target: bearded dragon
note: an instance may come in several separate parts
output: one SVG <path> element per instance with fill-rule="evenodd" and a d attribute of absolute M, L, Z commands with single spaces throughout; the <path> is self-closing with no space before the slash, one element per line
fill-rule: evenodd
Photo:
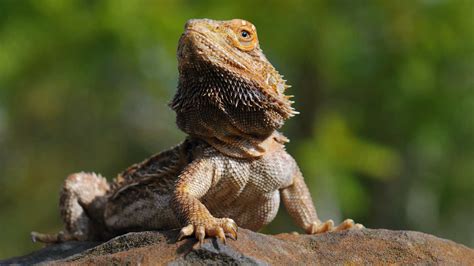
<path fill-rule="evenodd" d="M 192 235 L 201 243 L 207 237 L 215 237 L 225 242 L 227 236 L 236 240 L 238 226 L 256 231 L 271 222 L 277 214 L 281 199 L 295 223 L 309 234 L 358 228 L 364 227 L 349 218 L 336 227 L 331 219 L 324 222 L 319 220 L 310 194 L 295 160 L 285 150 L 286 137 L 277 131 L 287 119 L 296 114 L 289 96 L 284 94 L 289 85 L 267 59 L 260 48 L 255 26 L 248 21 L 237 19 L 226 21 L 218 21 L 207 19 L 191 19 L 185 25 L 185 30 L 180 39 L 177 53 L 179 76 L 178 89 L 169 106 L 177 113 L 177 126 L 189 136 L 182 143 L 129 168 L 120 174 L 110 183 L 98 174 L 79 172 L 67 177 L 60 193 L 60 212 L 66 228 L 58 234 L 32 233 L 32 239 L 48 243 L 75 240 L 90 240 L 107 239 L 117 234 L 132 231 L 181 228 L 178 239 Z"/>

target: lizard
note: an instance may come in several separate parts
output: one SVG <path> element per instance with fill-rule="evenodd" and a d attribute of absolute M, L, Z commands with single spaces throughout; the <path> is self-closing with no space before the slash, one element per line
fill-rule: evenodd
<path fill-rule="evenodd" d="M 246 20 L 236 19 L 224 21 L 205 19 L 191 19 L 186 23 L 178 44 L 177 54 L 179 78 L 176 94 L 169 105 L 176 113 L 177 126 L 188 135 L 181 144 L 157 154 L 142 162 L 131 166 L 110 182 L 98 174 L 81 172 L 70 175 L 66 179 L 60 193 L 60 212 L 65 226 L 64 230 L 56 234 L 44 234 L 32 232 L 33 240 L 48 243 L 76 240 L 103 240 L 128 231 L 180 229 L 177 240 L 193 236 L 201 243 L 208 237 L 215 237 L 225 243 L 226 237 L 237 239 L 238 227 L 257 231 L 272 221 L 276 216 L 281 200 L 295 223 L 308 234 L 364 228 L 348 218 L 336 227 L 331 219 L 323 222 L 318 218 L 311 195 L 295 160 L 285 150 L 286 137 L 278 131 L 287 119 L 297 114 L 286 91 L 290 87 L 279 73 L 268 60 L 260 47 L 255 26 Z"/>

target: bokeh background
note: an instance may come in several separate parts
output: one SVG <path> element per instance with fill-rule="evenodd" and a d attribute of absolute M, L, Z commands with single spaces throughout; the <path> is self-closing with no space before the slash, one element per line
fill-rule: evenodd
<path fill-rule="evenodd" d="M 206 17 L 216 19 L 245 18 L 257 26 L 261 46 L 269 59 L 293 86 L 288 92 L 295 95 L 296 108 L 302 113 L 290 120 L 282 130 L 291 140 L 287 147 L 300 164 L 322 219 L 334 218 L 337 222 L 349 216 L 371 228 L 408 229 L 430 233 L 474 247 L 474 20 L 474 1 L 437 0 L 387 1 L 318 0 L 314 1 L 215 1 L 41 0 L 0 0 L 0 258 L 19 255 L 41 246 L 30 242 L 29 231 L 54 232 L 62 228 L 57 205 L 59 188 L 67 174 L 81 170 L 95 171 L 111 178 L 128 166 L 181 141 L 185 135 L 175 127 L 174 114 L 166 105 L 175 93 L 177 78 L 176 45 L 186 19 Z M 282 208 L 276 220 L 262 231 L 268 234 L 298 230 Z"/>

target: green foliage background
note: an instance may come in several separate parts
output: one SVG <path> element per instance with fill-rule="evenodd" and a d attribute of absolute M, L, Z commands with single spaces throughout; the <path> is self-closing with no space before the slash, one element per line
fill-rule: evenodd
<path fill-rule="evenodd" d="M 58 0 L 28 1 L 0 0 L 0 258 L 18 255 L 40 247 L 29 240 L 29 231 L 54 232 L 62 229 L 57 206 L 59 188 L 68 173 L 83 170 L 100 172 L 110 178 L 129 165 L 179 142 L 184 136 L 174 125 L 174 114 L 166 105 L 174 93 L 177 81 L 176 45 L 186 19 L 206 17 L 216 19 L 244 18 L 257 25 L 261 45 L 268 57 L 293 86 L 289 93 L 296 95 L 296 107 L 301 113 L 286 124 L 282 131 L 291 138 L 288 148 L 300 164 L 322 219 L 351 217 L 371 228 L 409 229 L 426 232 L 474 246 L 474 25 L 474 1 L 421 0 L 415 1 L 340 0 L 294 1 L 196 1 Z M 277 219 L 263 231 L 269 233 L 297 230 L 284 211 L 280 211 Z"/>

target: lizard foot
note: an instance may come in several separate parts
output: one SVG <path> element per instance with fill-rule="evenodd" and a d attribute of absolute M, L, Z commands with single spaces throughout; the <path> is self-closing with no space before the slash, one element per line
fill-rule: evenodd
<path fill-rule="evenodd" d="M 199 243 L 202 244 L 206 236 L 219 238 L 225 245 L 226 241 L 226 235 L 235 240 L 237 239 L 237 234 L 238 228 L 236 224 L 232 219 L 226 218 L 215 218 L 209 222 L 202 222 L 192 223 L 182 228 L 178 236 L 177 241 L 179 241 L 183 238 L 194 234 Z"/>
<path fill-rule="evenodd" d="M 56 234 L 46 234 L 35 232 L 31 232 L 31 240 L 34 242 L 39 242 L 49 244 L 59 243 L 68 241 L 77 240 L 78 240 L 76 237 L 68 233 L 62 231 Z"/>
<path fill-rule="evenodd" d="M 361 229 L 365 227 L 362 224 L 356 223 L 351 219 L 347 219 L 342 222 L 342 223 L 335 227 L 333 221 L 329 220 L 323 223 L 319 222 L 313 222 L 305 231 L 309 234 L 316 234 L 328 232 L 339 231 L 354 229 Z"/>

